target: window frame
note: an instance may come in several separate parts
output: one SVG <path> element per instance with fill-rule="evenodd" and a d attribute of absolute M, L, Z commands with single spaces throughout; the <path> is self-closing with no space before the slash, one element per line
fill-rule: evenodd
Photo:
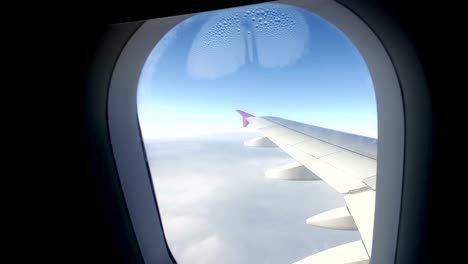
<path fill-rule="evenodd" d="M 287 4 L 303 8 L 323 18 L 337 27 L 352 41 L 367 64 L 374 83 L 376 97 L 378 118 L 378 155 L 376 205 L 372 256 L 371 263 L 393 263 L 402 258 L 404 254 L 409 254 L 412 247 L 410 233 L 405 231 L 412 229 L 419 219 L 416 213 L 421 211 L 421 204 L 415 204 L 414 196 L 419 192 L 417 182 L 427 177 L 429 168 L 427 161 L 428 149 L 430 145 L 430 103 L 422 69 L 409 42 L 398 28 L 383 17 L 379 17 L 379 11 L 370 9 L 360 1 L 327 1 L 288 0 L 271 2 Z M 166 242 L 157 204 L 157 199 L 147 161 L 137 114 L 137 90 L 139 77 L 145 62 L 153 48 L 164 35 L 175 26 L 196 13 L 144 21 L 127 42 L 115 64 L 109 87 L 107 111 L 109 133 L 120 182 L 142 257 L 146 263 L 174 263 L 175 261 Z M 112 25 L 115 34 L 120 34 L 118 29 L 123 24 Z"/>

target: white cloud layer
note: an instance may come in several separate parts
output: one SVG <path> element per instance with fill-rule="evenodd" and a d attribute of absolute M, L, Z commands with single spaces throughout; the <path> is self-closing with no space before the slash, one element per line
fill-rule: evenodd
<path fill-rule="evenodd" d="M 344 205 L 343 197 L 323 182 L 290 182 L 273 180 L 264 178 L 263 170 L 292 161 L 290 157 L 279 149 L 261 149 L 244 147 L 242 143 L 248 136 L 240 134 L 222 140 L 218 137 L 214 140 L 210 138 L 173 139 L 146 141 L 146 148 L 168 243 L 178 263 L 226 263 L 290 263 L 328 248 L 358 239 L 360 235 L 356 232 L 329 230 L 306 225 L 305 220 L 312 215 Z"/>

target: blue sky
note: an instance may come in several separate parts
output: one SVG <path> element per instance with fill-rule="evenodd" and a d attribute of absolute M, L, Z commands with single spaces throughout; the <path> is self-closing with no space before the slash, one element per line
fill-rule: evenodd
<path fill-rule="evenodd" d="M 305 123 L 373 137 L 377 137 L 377 117 L 374 91 L 372 81 L 366 65 L 356 48 L 344 34 L 331 24 L 320 17 L 302 9 L 281 4 L 261 4 L 257 5 L 199 14 L 183 22 L 170 31 L 155 47 L 148 59 L 140 77 L 138 93 L 138 111 L 143 133 L 146 138 L 203 136 L 209 134 L 231 132 L 252 131 L 253 128 L 242 129 L 241 120 L 235 110 L 240 109 L 258 116 L 276 116 Z"/>

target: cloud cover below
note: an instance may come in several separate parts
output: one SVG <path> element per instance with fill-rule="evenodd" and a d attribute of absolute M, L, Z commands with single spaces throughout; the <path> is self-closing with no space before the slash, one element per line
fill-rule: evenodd
<path fill-rule="evenodd" d="M 262 171 L 294 160 L 278 148 L 249 148 L 242 145 L 243 141 L 256 135 L 242 133 L 226 136 L 221 135 L 207 138 L 145 140 L 146 149 L 164 227 L 169 246 L 178 263 L 290 263 L 328 248 L 359 239 L 358 232 L 330 230 L 306 225 L 305 220 L 311 216 L 344 205 L 343 197 L 323 182 L 291 182 L 266 179 Z"/>

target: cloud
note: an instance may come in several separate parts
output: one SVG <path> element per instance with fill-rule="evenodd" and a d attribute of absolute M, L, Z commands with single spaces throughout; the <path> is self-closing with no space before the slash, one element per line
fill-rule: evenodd
<path fill-rule="evenodd" d="M 292 161 L 282 150 L 269 148 L 263 149 L 244 147 L 241 142 L 249 138 L 244 134 L 229 137 L 225 140 L 206 138 L 175 140 L 154 140 L 146 145 L 147 152 L 168 243 L 178 263 L 290 263 L 327 248 L 355 240 L 359 238 L 358 232 L 351 232 L 322 229 L 306 225 L 305 220 L 312 215 L 344 205 L 343 197 L 323 182 L 291 182 L 266 179 L 262 173 L 266 169 Z"/>
<path fill-rule="evenodd" d="M 148 140 L 157 139 L 167 139 L 171 138 L 175 139 L 192 138 L 198 138 L 204 136 L 209 136 L 213 137 L 218 136 L 221 134 L 237 134 L 242 132 L 251 134 L 254 129 L 250 128 L 245 128 L 238 124 L 231 126 L 225 126 L 217 124 L 209 124 L 205 123 L 196 125 L 192 123 L 184 124 L 188 122 L 180 122 L 180 120 L 175 120 L 179 123 L 171 124 L 164 124 L 164 125 L 156 123 L 153 119 L 158 119 L 156 113 L 154 116 L 148 119 L 141 120 L 140 124 L 142 129 L 143 137 Z"/>
<path fill-rule="evenodd" d="M 231 257 L 236 254 L 228 244 L 224 241 L 219 236 L 213 235 L 203 240 L 198 243 L 191 245 L 184 251 L 184 254 L 180 261 L 186 263 L 202 264 L 211 263 L 218 263 L 235 264 L 240 263 L 239 259 L 235 259 Z"/>

